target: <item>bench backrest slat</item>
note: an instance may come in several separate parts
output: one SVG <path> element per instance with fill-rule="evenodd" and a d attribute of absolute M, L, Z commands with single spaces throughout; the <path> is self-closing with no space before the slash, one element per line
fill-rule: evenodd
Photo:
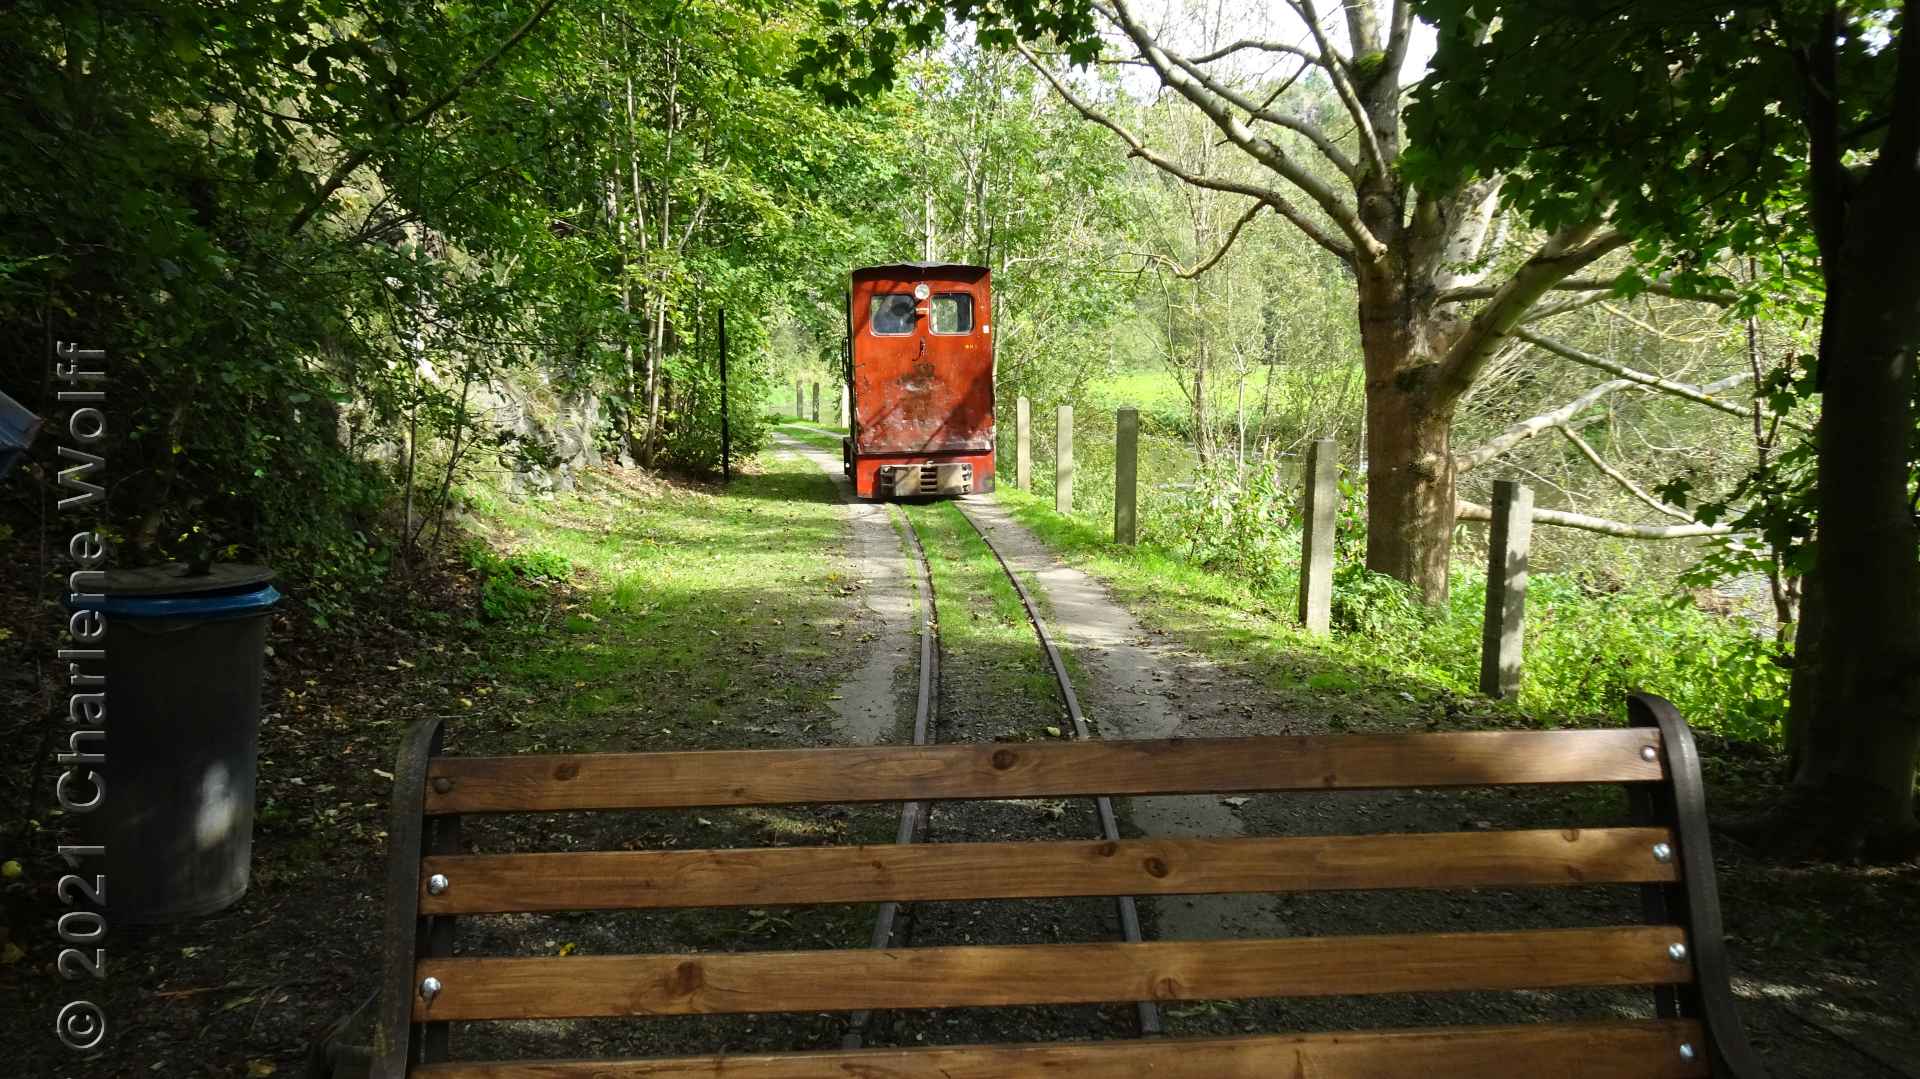
<path fill-rule="evenodd" d="M 1596 730 L 1464 732 L 1399 735 L 1277 736 L 1235 739 L 1116 740 L 1011 744 L 436 758 L 430 766 L 425 811 L 436 814 L 680 808 L 933 800 L 1654 782 L 1666 779 L 1657 731 L 1600 728 Z"/>
<path fill-rule="evenodd" d="M 1709 1074 L 1704 1053 L 1689 1061 L 1678 1049 L 1683 1044 L 1702 1045 L 1703 1035 L 1698 1023 L 1683 1021 L 1625 1021 L 1426 1030 L 1117 1042 L 707 1056 L 671 1060 L 469 1063 L 426 1065 L 413 1071 L 419 1079 L 819 1079 L 823 1076 L 861 1076 L 891 1079 L 1003 1079 L 1045 1076 L 1049 1079 L 1115 1079 L 1140 1075 L 1160 1079 L 1273 1079 L 1277 1076 L 1337 1077 L 1341 1079 L 1405 1079 L 1410 1076 L 1578 1076 L 1582 1079 L 1699 1079 Z"/>
<path fill-rule="evenodd" d="M 1407 888 L 1444 889 L 1674 882 L 1676 865 L 1653 856 L 1655 845 L 1673 843 L 1673 832 L 1659 827 L 1309 837 L 1123 840 L 1118 842 L 1006 842 L 670 851 L 633 851 L 431 856 L 422 864 L 418 907 L 425 914 L 458 914 L 1094 896 L 1297 892 Z M 449 883 L 439 895 L 431 894 L 425 883 L 436 874 Z"/>
<path fill-rule="evenodd" d="M 442 758 L 436 723 L 419 725 L 405 739 L 396 774 L 382 1016 L 372 1055 L 374 1079 L 796 1079 L 848 1073 L 902 1079 L 1090 1079 L 1149 1073 L 1161 1079 L 1246 1079 L 1292 1073 L 1358 1079 L 1424 1074 L 1453 1079 L 1508 1073 L 1623 1079 L 1759 1078 L 1728 990 L 1697 755 L 1685 725 L 1665 700 L 1631 696 L 1628 729 L 1516 731 Z M 1455 890 L 1637 885 L 1645 925 L 1390 935 L 540 957 L 453 955 L 451 926 L 471 915 L 809 905 L 1413 889 Z M 1624 785 L 1632 827 L 1302 836 L 1154 837 L 1116 840 L 470 853 L 456 839 L 466 814 L 1130 796 L 1520 787 L 1543 785 Z M 1004 1045 L 627 1060 L 446 1063 L 452 1023 L 632 1016 L 836 1012 L 1628 987 L 1648 989 L 1658 1020 L 1037 1046 Z"/>
<path fill-rule="evenodd" d="M 423 959 L 417 969 L 443 987 L 430 1003 L 416 997 L 414 1021 L 533 1019 L 1099 1003 L 1147 999 L 1165 1001 L 1682 984 L 1692 980 L 1692 964 L 1673 960 L 1669 948 L 1687 943 L 1684 931 L 1668 925 L 1509 932 L 1008 946 L 526 958 Z"/>

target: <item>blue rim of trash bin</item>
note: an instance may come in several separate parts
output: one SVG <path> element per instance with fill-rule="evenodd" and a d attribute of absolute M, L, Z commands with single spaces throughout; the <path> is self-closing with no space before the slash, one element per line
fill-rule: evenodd
<path fill-rule="evenodd" d="M 202 596 L 105 596 L 101 599 L 68 603 L 74 609 L 98 610 L 110 616 L 138 618 L 168 618 L 189 617 L 210 618 L 263 612 L 275 605 L 283 597 L 271 584 L 250 591 Z"/>

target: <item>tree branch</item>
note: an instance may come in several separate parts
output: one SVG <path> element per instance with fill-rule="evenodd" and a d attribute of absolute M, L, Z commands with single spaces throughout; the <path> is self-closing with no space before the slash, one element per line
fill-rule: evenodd
<path fill-rule="evenodd" d="M 1752 374 L 1743 372 L 1705 387 L 1695 386 L 1631 368 L 1623 364 L 1591 354 L 1524 329 L 1514 328 L 1508 334 L 1561 357 L 1681 398 L 1745 419 L 1751 416 L 1751 406 L 1732 402 L 1716 396 L 1711 391 L 1725 389 L 1751 380 Z M 1782 423 L 1808 433 L 1811 428 L 1796 421 L 1782 419 Z"/>
<path fill-rule="evenodd" d="M 1306 23 L 1326 61 L 1322 65 L 1327 72 L 1338 96 L 1354 121 L 1363 156 L 1376 176 L 1386 177 L 1391 174 L 1380 142 L 1380 136 L 1374 128 L 1371 115 L 1367 112 L 1338 55 L 1327 38 L 1312 0 L 1287 0 Z"/>
<path fill-rule="evenodd" d="M 1205 64 L 1217 61 L 1237 52 L 1250 49 L 1287 54 L 1298 57 L 1315 66 L 1326 67 L 1328 63 L 1327 58 L 1294 45 L 1269 41 L 1244 39 L 1191 59 L 1193 63 Z"/>
<path fill-rule="evenodd" d="M 1689 523 L 1697 523 L 1692 516 L 1657 499 L 1624 474 L 1606 462 L 1589 444 L 1570 428 L 1563 425 L 1558 429 L 1594 466 L 1637 499 L 1664 515 Z"/>
<path fill-rule="evenodd" d="M 1533 307 L 1521 320 L 1521 324 L 1531 324 L 1598 303 L 1602 305 L 1607 293 L 1596 292 L 1582 295 L 1555 303 Z"/>
<path fill-rule="evenodd" d="M 1655 540 L 1727 535 L 1736 531 L 1730 523 L 1708 525 L 1699 523 L 1667 525 L 1638 524 L 1618 521 L 1572 512 L 1536 508 L 1531 512 L 1534 523 L 1555 525 L 1623 538 Z M 1456 503 L 1455 521 L 1488 522 L 1493 517 L 1488 507 L 1462 500 Z"/>
<path fill-rule="evenodd" d="M 1228 253 L 1245 226 L 1263 210 L 1269 208 L 1265 201 L 1256 201 L 1241 215 L 1217 250 L 1203 262 L 1190 269 L 1183 268 L 1174 260 L 1165 256 L 1150 254 L 1142 254 L 1150 263 L 1157 262 L 1171 267 L 1178 278 L 1193 279 L 1208 271 Z"/>
<path fill-rule="evenodd" d="M 1278 191 L 1257 185 L 1193 172 L 1147 146 L 1143 140 L 1099 110 L 1084 102 L 1032 54 L 1024 44 L 1017 42 L 1013 46 L 1032 67 L 1042 75 L 1062 98 L 1085 118 L 1108 129 L 1127 144 L 1133 156 L 1139 157 L 1165 172 L 1193 186 L 1250 196 L 1268 205 L 1316 243 L 1351 265 L 1356 264 L 1356 250 L 1330 234 L 1317 222 Z"/>
<path fill-rule="evenodd" d="M 1693 300 L 1718 306 L 1730 306 L 1737 300 L 1732 293 L 1716 292 L 1685 296 L 1678 296 L 1671 281 L 1666 279 L 1657 279 L 1647 284 L 1646 291 L 1665 296 Z M 1581 277 L 1569 277 L 1549 286 L 1549 291 L 1613 292 L 1619 280 L 1618 276 L 1611 278 Z M 1435 301 L 1442 304 L 1489 298 L 1497 292 L 1497 286 L 1485 285 L 1470 285 L 1443 290 Z"/>
<path fill-rule="evenodd" d="M 1162 49 L 1170 60 L 1185 70 L 1210 91 L 1246 112 L 1251 118 L 1274 124 L 1302 135 L 1337 169 L 1350 180 L 1358 179 L 1358 167 L 1321 128 L 1298 117 L 1272 110 L 1269 104 L 1259 104 L 1209 75 L 1198 63 Z"/>
<path fill-rule="evenodd" d="M 1389 22 L 1389 34 L 1383 70 L 1397 72 L 1401 70 L 1409 46 L 1414 19 L 1411 0 L 1394 0 Z"/>
<path fill-rule="evenodd" d="M 1521 443 L 1545 431 L 1563 427 L 1569 421 L 1612 393 L 1637 385 L 1633 380 L 1621 378 L 1599 384 L 1559 407 L 1513 424 L 1480 446 L 1453 456 L 1455 474 L 1466 472 L 1491 462 Z"/>
<path fill-rule="evenodd" d="M 1386 247 L 1364 226 L 1354 208 L 1346 204 L 1331 187 L 1289 157 L 1282 149 L 1253 131 L 1235 117 L 1224 101 L 1200 84 L 1184 69 L 1176 66 L 1148 32 L 1130 14 L 1124 0 L 1113 0 L 1111 7 L 1096 6 L 1118 25 L 1139 51 L 1152 64 L 1161 81 L 1200 108 L 1231 141 L 1305 194 L 1337 225 L 1357 254 L 1373 263 L 1387 256 Z"/>
<path fill-rule="evenodd" d="M 457 98 L 488 72 L 530 33 L 559 0 L 544 0 L 529 18 L 492 52 L 444 93 L 393 126 L 387 133 L 424 122 Z M 288 234 L 298 233 L 355 171 L 371 157 L 378 147 L 378 138 L 351 153 L 335 168 L 309 202 L 294 217 L 288 227 Z"/>
<path fill-rule="evenodd" d="M 1560 281 L 1628 242 L 1626 236 L 1595 221 L 1561 230 L 1546 241 L 1507 281 L 1498 287 L 1441 359 L 1437 390 L 1443 395 L 1457 396 L 1469 387 L 1502 337 L 1512 330 L 1545 292 Z"/>

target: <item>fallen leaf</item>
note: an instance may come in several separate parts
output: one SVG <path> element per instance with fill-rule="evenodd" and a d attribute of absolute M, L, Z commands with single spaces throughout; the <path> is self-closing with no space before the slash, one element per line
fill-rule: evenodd
<path fill-rule="evenodd" d="M 273 1062 L 265 1060 L 253 1060 L 248 1062 L 246 1075 L 251 1079 L 259 1079 L 275 1074 L 276 1066 Z"/>

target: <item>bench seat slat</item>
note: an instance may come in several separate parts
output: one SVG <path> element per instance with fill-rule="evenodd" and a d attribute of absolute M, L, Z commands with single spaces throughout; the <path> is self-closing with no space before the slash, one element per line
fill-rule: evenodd
<path fill-rule="evenodd" d="M 1641 728 L 1596 730 L 1456 732 L 1394 735 L 1279 736 L 1232 739 L 1104 740 L 1086 742 L 435 758 L 424 806 L 428 814 L 673 808 L 962 799 L 1463 787 L 1581 783 L 1653 782 L 1665 778 L 1661 756 L 1643 759 L 1643 748 L 1660 744 L 1658 734 Z"/>
<path fill-rule="evenodd" d="M 1554 1079 L 1698 1079 L 1709 1074 L 1705 1052 L 1683 1060 L 1679 1046 L 1703 1047 L 1700 1025 L 1686 1020 L 1650 1020 L 1199 1039 L 783 1053 L 623 1061 L 523 1061 L 424 1065 L 413 1070 L 418 1079 L 820 1079 L 827 1076 L 858 1076 L 862 1079 L 1110 1079 L 1146 1075 L 1158 1079 L 1274 1079 L 1307 1075 L 1316 1079 L 1483 1079 L 1489 1075 L 1550 1076 Z"/>
<path fill-rule="evenodd" d="M 530 958 L 428 958 L 417 963 L 417 977 L 436 977 L 442 988 L 430 1005 L 416 996 L 414 1020 L 549 1019 L 603 1016 L 830 1011 L 1344 995 L 1675 984 L 1691 981 L 1691 963 L 1672 961 L 1667 948 L 1687 940 L 1684 930 L 1671 926 L 1630 926 L 1541 931 L 1088 944 Z"/>
<path fill-rule="evenodd" d="M 1650 854 L 1655 843 L 1673 843 L 1672 831 L 1660 827 L 1312 837 L 1124 840 L 1117 842 L 1012 842 L 707 850 L 431 856 L 423 861 L 419 902 L 423 914 L 447 914 L 1087 896 L 1414 888 L 1441 889 L 1672 882 L 1678 870 Z M 438 873 L 453 883 L 441 895 L 428 894 L 423 881 Z"/>

